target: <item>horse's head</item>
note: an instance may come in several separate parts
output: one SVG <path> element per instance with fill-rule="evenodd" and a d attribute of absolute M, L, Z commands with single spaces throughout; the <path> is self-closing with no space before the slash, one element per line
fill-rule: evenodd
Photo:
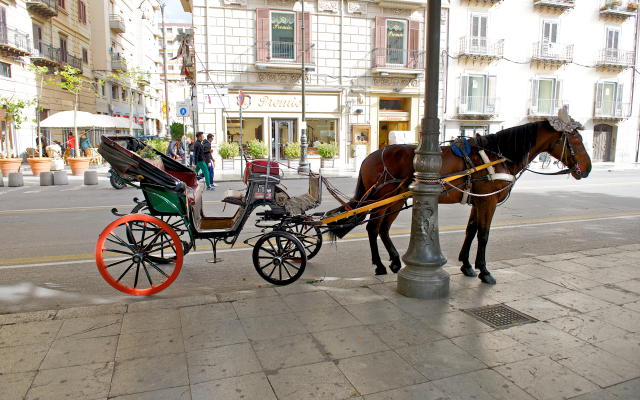
<path fill-rule="evenodd" d="M 591 170 L 592 166 L 590 158 L 584 146 L 582 137 L 577 129 L 572 132 L 555 132 L 559 135 L 558 140 L 551 144 L 551 147 L 546 151 L 552 156 L 561 162 L 570 169 L 572 175 L 575 179 L 579 180 L 583 178 L 587 178 Z"/>

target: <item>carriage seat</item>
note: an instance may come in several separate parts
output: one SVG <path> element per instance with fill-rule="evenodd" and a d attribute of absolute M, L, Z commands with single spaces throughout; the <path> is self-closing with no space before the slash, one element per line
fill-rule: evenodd
<path fill-rule="evenodd" d="M 231 189 L 229 189 L 224 192 L 222 201 L 226 203 L 237 205 L 241 205 L 244 204 L 244 194 L 239 191 Z"/>
<path fill-rule="evenodd" d="M 262 174 L 266 174 L 269 166 L 269 174 L 279 178 L 283 172 L 278 163 L 274 161 L 270 161 L 262 159 L 258 159 L 247 163 L 244 179 L 246 185 L 249 176 L 259 175 Z"/>

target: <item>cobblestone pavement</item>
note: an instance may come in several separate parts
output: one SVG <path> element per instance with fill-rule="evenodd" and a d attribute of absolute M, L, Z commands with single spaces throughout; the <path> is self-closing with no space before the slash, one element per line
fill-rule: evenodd
<path fill-rule="evenodd" d="M 407 298 L 395 293 L 395 275 L 294 285 L 179 299 L 146 301 L 32 313 L 0 315 L 0 399 L 14 399 L 258 399 L 364 399 L 368 400 L 503 399 L 639 399 L 640 389 L 640 244 L 494 262 L 488 266 L 500 283 L 493 287 L 459 274 L 457 266 L 445 267 L 451 274 L 451 293 L 448 299 L 427 301 Z M 460 310 L 501 303 L 536 318 L 539 322 L 495 330 Z"/>

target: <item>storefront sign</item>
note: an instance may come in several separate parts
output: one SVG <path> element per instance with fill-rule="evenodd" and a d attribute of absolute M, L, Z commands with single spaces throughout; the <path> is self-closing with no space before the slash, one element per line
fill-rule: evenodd
<path fill-rule="evenodd" d="M 271 108 L 292 108 L 301 107 L 302 103 L 301 99 L 296 97 L 288 98 L 282 98 L 282 97 L 274 99 L 269 96 L 260 96 L 257 104 L 259 108 L 264 108 L 265 106 Z"/>
<path fill-rule="evenodd" d="M 399 117 L 387 116 L 383 116 L 378 119 L 381 121 L 409 121 L 409 118 L 407 117 Z"/>

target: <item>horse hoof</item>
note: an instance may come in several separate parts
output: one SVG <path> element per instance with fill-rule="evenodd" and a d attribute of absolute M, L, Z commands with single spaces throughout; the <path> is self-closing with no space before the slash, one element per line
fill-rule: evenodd
<path fill-rule="evenodd" d="M 379 268 L 381 267 L 375 269 L 375 275 L 386 275 L 387 273 L 386 268 L 383 267 Z"/>
<path fill-rule="evenodd" d="M 483 283 L 492 284 L 496 284 L 497 282 L 491 275 L 490 273 L 485 274 L 481 273 L 479 276 L 479 278 Z"/>
<path fill-rule="evenodd" d="M 395 275 L 401 269 L 402 265 L 399 263 L 392 262 L 389 266 L 389 268 Z"/>
<path fill-rule="evenodd" d="M 477 275 L 478 274 L 474 271 L 473 267 L 463 267 L 465 266 L 461 267 L 461 271 L 463 274 L 464 275 L 468 277 L 476 277 Z"/>

